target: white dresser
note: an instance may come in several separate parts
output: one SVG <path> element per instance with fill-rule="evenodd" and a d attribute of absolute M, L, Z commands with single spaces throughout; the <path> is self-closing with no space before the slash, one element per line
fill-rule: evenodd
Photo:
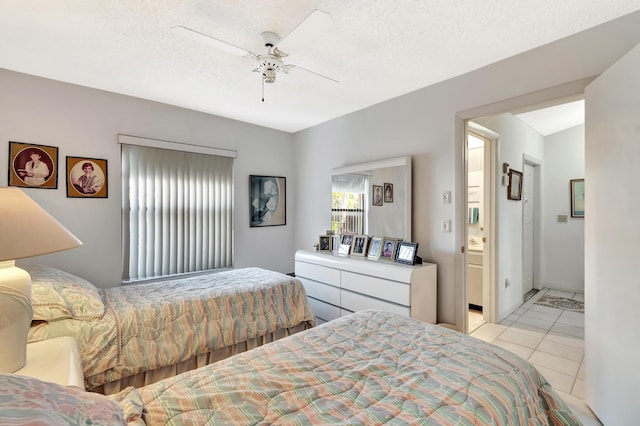
<path fill-rule="evenodd" d="M 413 266 L 380 260 L 376 261 L 365 258 L 342 256 L 327 253 L 299 250 L 295 256 L 295 273 L 304 286 L 319 323 L 328 321 L 363 309 L 377 309 L 396 313 L 431 323 L 436 323 L 437 305 L 437 265 L 428 263 Z"/>

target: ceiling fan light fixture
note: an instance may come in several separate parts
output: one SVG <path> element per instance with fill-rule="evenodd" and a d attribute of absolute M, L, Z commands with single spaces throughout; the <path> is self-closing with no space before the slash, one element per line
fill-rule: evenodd
<path fill-rule="evenodd" d="M 284 70 L 284 65 L 281 59 L 276 56 L 270 54 L 258 56 L 256 66 L 256 70 L 261 72 L 265 83 L 274 83 L 276 80 L 276 76 L 277 72 Z"/>
<path fill-rule="evenodd" d="M 274 83 L 276 80 L 276 71 L 272 68 L 268 68 L 263 70 L 263 81 L 266 83 Z"/>

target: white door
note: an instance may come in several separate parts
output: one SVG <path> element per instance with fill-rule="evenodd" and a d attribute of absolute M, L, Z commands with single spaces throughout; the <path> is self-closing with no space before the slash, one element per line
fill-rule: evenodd
<path fill-rule="evenodd" d="M 604 425 L 638 425 L 638 399 L 640 336 L 636 325 L 640 290 L 638 275 L 640 228 L 638 216 L 640 209 L 640 198 L 637 187 L 640 177 L 640 63 L 640 45 L 638 45 L 587 86 L 585 92 L 585 216 L 584 220 L 585 240 L 585 400 Z"/>
<path fill-rule="evenodd" d="M 534 272 L 535 218 L 535 208 L 534 204 L 535 200 L 535 182 L 534 178 L 535 174 L 535 170 L 533 165 L 525 163 L 523 175 L 523 191 L 522 195 L 523 209 L 523 223 L 522 227 L 523 237 L 523 247 L 522 251 L 523 255 L 523 294 L 526 294 L 533 289 L 534 279 Z"/>

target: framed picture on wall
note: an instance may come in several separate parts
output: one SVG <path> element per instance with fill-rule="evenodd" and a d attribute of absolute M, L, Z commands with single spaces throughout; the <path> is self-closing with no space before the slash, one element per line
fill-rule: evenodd
<path fill-rule="evenodd" d="M 570 182 L 571 204 L 571 217 L 576 218 L 584 218 L 585 199 L 584 184 L 584 179 L 571 179 Z"/>
<path fill-rule="evenodd" d="M 12 186 L 51 189 L 57 189 L 57 184 L 58 176 L 57 172 L 58 158 L 58 148 L 49 146 L 9 141 L 9 150 L 8 185 Z"/>
<path fill-rule="evenodd" d="M 372 205 L 375 206 L 382 206 L 383 204 L 383 186 L 381 185 L 372 185 Z"/>
<path fill-rule="evenodd" d="M 67 198 L 108 198 L 107 159 L 99 159 L 91 158 L 66 156 L 66 163 L 67 193 Z"/>
<path fill-rule="evenodd" d="M 384 203 L 393 203 L 393 184 L 391 183 L 384 183 Z"/>
<path fill-rule="evenodd" d="M 286 177 L 270 176 L 250 175 L 249 201 L 250 203 L 250 227 L 281 226 L 286 225 Z"/>
<path fill-rule="evenodd" d="M 512 169 L 509 169 L 508 177 L 507 198 L 511 200 L 521 200 L 522 194 L 522 172 L 517 171 Z"/>

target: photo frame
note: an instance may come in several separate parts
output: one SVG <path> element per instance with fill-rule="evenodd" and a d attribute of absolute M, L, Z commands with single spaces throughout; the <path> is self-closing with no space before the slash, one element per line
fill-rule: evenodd
<path fill-rule="evenodd" d="M 332 251 L 337 254 L 339 250 L 341 239 L 341 235 L 337 234 L 331 236 L 332 238 Z"/>
<path fill-rule="evenodd" d="M 382 245 L 382 238 L 378 237 L 373 237 L 370 242 L 367 253 L 367 258 L 375 260 L 379 259 L 382 249 L 381 251 Z"/>
<path fill-rule="evenodd" d="M 339 249 L 338 250 L 338 254 L 341 255 L 349 255 L 351 252 L 351 247 L 353 243 L 354 238 L 354 234 L 342 234 L 341 236 Z"/>
<path fill-rule="evenodd" d="M 318 251 L 321 252 L 332 252 L 332 243 L 333 237 L 330 235 L 321 235 L 319 236 L 319 240 Z"/>
<path fill-rule="evenodd" d="M 571 217 L 574 218 L 584 218 L 585 197 L 584 186 L 584 179 L 570 179 Z"/>
<path fill-rule="evenodd" d="M 523 173 L 512 169 L 509 169 L 508 177 L 507 198 L 511 200 L 521 200 L 522 196 L 522 179 Z"/>
<path fill-rule="evenodd" d="M 108 179 L 107 160 L 83 157 L 66 156 L 66 192 L 67 198 L 108 198 Z"/>
<path fill-rule="evenodd" d="M 396 262 L 411 265 L 415 265 L 417 257 L 418 243 L 406 242 L 399 242 L 398 246 L 394 260 Z"/>
<path fill-rule="evenodd" d="M 375 206 L 382 206 L 383 204 L 383 186 L 381 185 L 372 185 L 372 205 Z"/>
<path fill-rule="evenodd" d="M 383 238 L 380 257 L 381 259 L 386 260 L 393 261 L 395 257 L 396 248 L 399 240 L 391 238 Z"/>
<path fill-rule="evenodd" d="M 367 251 L 368 235 L 355 235 L 353 239 L 351 250 L 351 256 L 360 256 L 362 257 L 367 256 Z"/>
<path fill-rule="evenodd" d="M 384 183 L 384 203 L 393 203 L 393 184 L 391 183 Z"/>
<path fill-rule="evenodd" d="M 282 226 L 286 225 L 286 178 L 278 176 L 249 175 L 249 193 L 250 227 Z"/>
<path fill-rule="evenodd" d="M 51 189 L 57 189 L 58 185 L 58 147 L 9 141 L 8 170 L 8 185 L 11 186 L 36 188 Z"/>

